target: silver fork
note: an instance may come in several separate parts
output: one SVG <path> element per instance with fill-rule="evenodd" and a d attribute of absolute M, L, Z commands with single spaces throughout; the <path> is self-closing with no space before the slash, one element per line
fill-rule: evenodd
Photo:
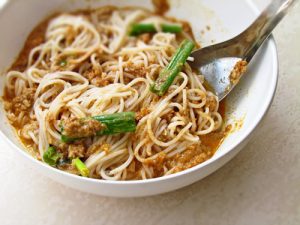
<path fill-rule="evenodd" d="M 226 97 L 229 93 L 237 84 L 242 74 L 238 77 L 234 82 L 232 78 L 232 73 L 238 61 L 245 61 L 249 63 L 259 48 L 269 36 L 273 30 L 287 13 L 290 8 L 298 0 L 273 0 L 254 22 L 254 23 L 243 32 L 234 38 L 224 42 L 194 51 L 191 56 L 194 57 L 194 61 L 189 63 L 193 68 L 197 68 L 205 78 L 209 86 L 214 90 L 220 101 Z"/>

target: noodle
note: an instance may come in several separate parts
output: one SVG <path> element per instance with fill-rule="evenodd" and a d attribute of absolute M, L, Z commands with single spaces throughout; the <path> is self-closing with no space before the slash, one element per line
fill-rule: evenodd
<path fill-rule="evenodd" d="M 147 179 L 170 174 L 192 166 L 175 160 L 188 150 L 195 149 L 195 154 L 205 155 L 200 163 L 212 156 L 214 149 L 209 149 L 201 143 L 202 136 L 218 131 L 222 128 L 222 116 L 218 113 L 219 103 L 215 95 L 204 88 L 204 77 L 193 71 L 187 63 L 164 97 L 159 97 L 150 91 L 150 86 L 157 77 L 160 71 L 168 65 L 182 38 L 192 36 L 186 33 L 176 34 L 159 32 L 150 35 L 150 40 L 144 41 L 142 37 L 129 37 L 128 33 L 133 23 L 154 23 L 157 28 L 163 22 L 174 23 L 174 20 L 155 15 L 145 10 L 132 8 L 126 9 L 108 7 L 81 14 L 61 14 L 50 20 L 46 29 L 44 41 L 30 50 L 24 71 L 11 69 L 6 75 L 6 86 L 5 99 L 9 99 L 5 107 L 11 124 L 19 130 L 18 134 L 22 140 L 28 141 L 40 160 L 49 146 L 54 146 L 65 155 L 73 146 L 61 142 L 61 123 L 69 118 L 81 118 L 113 113 L 133 111 L 139 115 L 136 132 L 132 133 L 86 138 L 79 143 L 84 149 L 85 164 L 91 172 L 91 177 L 110 180 Z M 19 112 L 18 107 L 25 105 L 27 100 L 30 104 Z M 35 90 L 33 95 L 25 94 L 30 90 Z M 179 20 L 175 24 L 182 24 Z"/>

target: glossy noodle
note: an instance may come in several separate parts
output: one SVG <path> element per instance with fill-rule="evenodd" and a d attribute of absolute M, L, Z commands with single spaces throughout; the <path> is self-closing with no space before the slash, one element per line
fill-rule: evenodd
<path fill-rule="evenodd" d="M 110 180 L 148 179 L 175 173 L 196 165 L 210 158 L 216 149 L 201 143 L 211 135 L 219 135 L 215 139 L 217 147 L 224 137 L 223 119 L 219 112 L 219 102 L 216 96 L 205 88 L 204 78 L 186 63 L 166 93 L 161 97 L 151 92 L 151 86 L 161 72 L 170 62 L 183 39 L 193 39 L 191 32 L 185 32 L 187 23 L 157 15 L 145 10 L 134 8 L 123 8 L 105 7 L 93 11 L 57 15 L 48 21 L 42 41 L 28 51 L 23 68 L 13 67 L 6 75 L 6 90 L 5 95 L 7 116 L 22 141 L 35 152 L 35 156 L 41 160 L 49 147 L 54 147 L 61 157 L 55 167 L 72 173 L 80 174 L 70 159 L 80 157 L 89 171 L 89 177 Z M 87 137 L 70 143 L 61 142 L 62 124 L 66 124 L 73 118 L 87 118 L 123 112 L 134 112 L 136 121 L 135 132 Z M 133 36 L 127 35 L 134 23 L 153 24 L 158 32 Z M 162 32 L 160 24 L 174 24 L 184 28 L 180 34 Z"/>

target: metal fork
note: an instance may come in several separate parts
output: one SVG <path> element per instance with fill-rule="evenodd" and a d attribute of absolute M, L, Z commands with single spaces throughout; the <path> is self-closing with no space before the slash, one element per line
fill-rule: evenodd
<path fill-rule="evenodd" d="M 191 56 L 194 57 L 194 61 L 189 63 L 193 68 L 197 68 L 205 78 L 209 86 L 214 90 L 220 101 L 226 97 L 229 93 L 237 84 L 239 80 L 233 82 L 231 74 L 238 61 L 245 61 L 249 63 L 255 54 L 274 29 L 287 13 L 293 4 L 294 5 L 297 0 L 273 0 L 254 22 L 254 23 L 243 32 L 234 38 L 224 42 L 194 51 Z"/>

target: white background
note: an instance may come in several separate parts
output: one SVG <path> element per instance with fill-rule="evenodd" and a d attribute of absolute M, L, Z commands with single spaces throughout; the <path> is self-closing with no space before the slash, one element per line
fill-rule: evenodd
<path fill-rule="evenodd" d="M 278 46 L 280 65 L 280 77 L 278 89 L 274 102 L 267 116 L 248 145 L 241 153 L 225 166 L 200 182 L 175 192 L 154 197 L 135 199 L 115 199 L 96 196 L 79 192 L 65 187 L 42 176 L 37 172 L 15 160 L 15 153 L 0 139 L 0 224 L 74 224 L 122 224 L 126 225 L 175 224 L 233 225 L 237 224 L 250 225 L 256 224 L 289 225 L 300 225 L 300 61 L 300 4 L 288 16 L 274 32 Z M 254 0 L 262 9 L 268 1 L 264 0 Z"/>

